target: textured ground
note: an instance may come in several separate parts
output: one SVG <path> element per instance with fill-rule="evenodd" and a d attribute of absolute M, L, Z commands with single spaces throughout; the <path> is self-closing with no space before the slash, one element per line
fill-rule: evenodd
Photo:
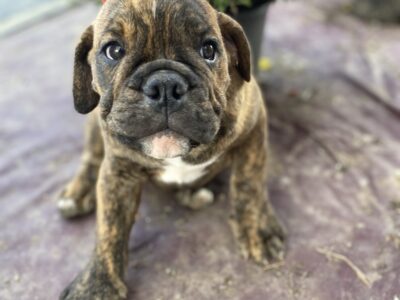
<path fill-rule="evenodd" d="M 7 18 L 11 17 L 22 12 L 24 12 L 34 8 L 41 4 L 50 2 L 56 0 L 22 0 L 18 1 L 1 1 L 0 3 L 2 10 L 1 8 L 0 15 L 0 20 L 2 21 Z"/>
<path fill-rule="evenodd" d="M 149 187 L 145 190 L 139 219 L 131 235 L 130 264 L 127 279 L 130 299 L 143 300 L 173 299 L 206 300 L 284 300 L 288 299 L 343 300 L 357 299 L 392 300 L 400 296 L 400 62 L 400 27 L 367 26 L 348 16 L 336 13 L 335 5 L 320 5 L 321 1 L 314 0 L 312 5 L 284 2 L 271 8 L 263 50 L 273 61 L 272 69 L 260 75 L 270 111 L 274 159 L 270 190 L 272 201 L 289 232 L 285 265 L 266 271 L 240 258 L 226 222 L 227 200 L 198 212 L 190 212 L 176 205 L 169 195 Z M 87 4 L 1 41 L 0 78 L 0 300 L 54 300 L 62 289 L 83 266 L 91 252 L 94 241 L 94 216 L 72 222 L 64 221 L 57 213 L 55 201 L 60 190 L 77 168 L 82 144 L 83 118 L 72 110 L 71 81 L 73 49 L 79 34 L 95 15 L 96 7 Z"/>

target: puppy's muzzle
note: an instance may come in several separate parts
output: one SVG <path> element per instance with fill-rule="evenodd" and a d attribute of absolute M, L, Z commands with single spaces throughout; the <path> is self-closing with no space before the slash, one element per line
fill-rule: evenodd
<path fill-rule="evenodd" d="M 145 100 L 158 112 L 168 112 L 169 114 L 179 110 L 186 99 L 186 95 L 189 89 L 189 85 L 185 78 L 183 78 L 178 72 L 167 70 L 161 70 L 152 73 L 142 84 L 141 88 L 145 96 Z"/>

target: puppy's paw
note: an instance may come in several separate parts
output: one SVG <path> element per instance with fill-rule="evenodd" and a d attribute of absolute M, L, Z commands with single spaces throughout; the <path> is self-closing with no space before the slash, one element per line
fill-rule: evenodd
<path fill-rule="evenodd" d="M 70 218 L 82 215 L 87 214 L 93 211 L 95 207 L 96 198 L 95 191 L 96 179 L 93 175 L 94 171 L 85 166 L 77 175 L 66 187 L 61 194 L 58 200 L 57 205 L 59 210 L 64 217 Z"/>
<path fill-rule="evenodd" d="M 95 194 L 94 187 L 90 189 L 84 190 L 80 190 L 80 187 L 77 188 L 70 184 L 62 193 L 58 199 L 57 206 L 61 214 L 66 218 L 71 218 L 91 213 L 95 208 L 96 197 Z"/>
<path fill-rule="evenodd" d="M 214 193 L 210 190 L 206 188 L 200 188 L 200 189 L 194 192 L 192 190 L 188 189 L 181 190 L 177 192 L 176 197 L 179 203 L 184 206 L 193 210 L 197 210 L 207 206 L 213 203 L 214 201 Z"/>
<path fill-rule="evenodd" d="M 80 214 L 79 211 L 78 207 L 77 202 L 75 199 L 71 198 L 60 198 L 59 200 L 58 198 L 57 206 L 62 215 L 66 218 L 71 218 Z"/>
<path fill-rule="evenodd" d="M 127 289 L 119 278 L 112 279 L 110 275 L 104 272 L 96 270 L 89 270 L 81 273 L 60 295 L 59 300 L 122 300 L 127 298 Z"/>
<path fill-rule="evenodd" d="M 280 225 L 275 216 L 269 216 L 268 221 L 264 223 L 264 225 L 240 223 L 235 220 L 231 222 L 233 230 L 238 240 L 241 251 L 244 257 L 252 260 L 261 265 L 266 266 L 278 262 L 283 261 L 285 250 L 284 242 L 285 238 L 285 232 L 281 225 Z"/>

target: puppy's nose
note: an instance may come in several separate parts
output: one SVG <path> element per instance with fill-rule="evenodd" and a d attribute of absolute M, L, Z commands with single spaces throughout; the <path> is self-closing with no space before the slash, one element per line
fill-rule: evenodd
<path fill-rule="evenodd" d="M 154 73 L 145 81 L 142 87 L 143 92 L 146 97 L 152 102 L 158 106 L 168 106 L 168 110 L 172 109 L 176 109 L 177 104 L 181 102 L 188 90 L 188 83 L 182 76 L 175 72 L 166 70 L 161 70 Z"/>

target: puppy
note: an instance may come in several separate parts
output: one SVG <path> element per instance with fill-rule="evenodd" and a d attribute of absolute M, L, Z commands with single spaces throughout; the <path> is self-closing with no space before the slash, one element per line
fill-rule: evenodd
<path fill-rule="evenodd" d="M 244 255 L 260 264 L 283 258 L 283 233 L 267 197 L 266 184 L 268 155 L 267 114 L 258 85 L 251 75 L 251 61 L 249 44 L 240 25 L 227 15 L 214 10 L 206 0 L 108 0 L 95 20 L 84 32 L 76 49 L 73 85 L 74 104 L 77 111 L 84 114 L 91 112 L 87 125 L 85 147 L 80 171 L 63 192 L 58 203 L 61 211 L 67 218 L 88 213 L 97 207 L 97 236 L 95 249 L 91 259 L 85 268 L 61 295 L 59 299 L 99 299 L 110 300 L 127 298 L 127 289 L 122 279 L 128 259 L 127 254 L 128 237 L 139 207 L 141 190 L 145 182 L 152 181 L 162 186 L 179 186 L 178 201 L 195 209 L 213 201 L 213 193 L 202 187 L 225 168 L 231 169 L 230 183 L 231 221 L 233 232 Z"/>

